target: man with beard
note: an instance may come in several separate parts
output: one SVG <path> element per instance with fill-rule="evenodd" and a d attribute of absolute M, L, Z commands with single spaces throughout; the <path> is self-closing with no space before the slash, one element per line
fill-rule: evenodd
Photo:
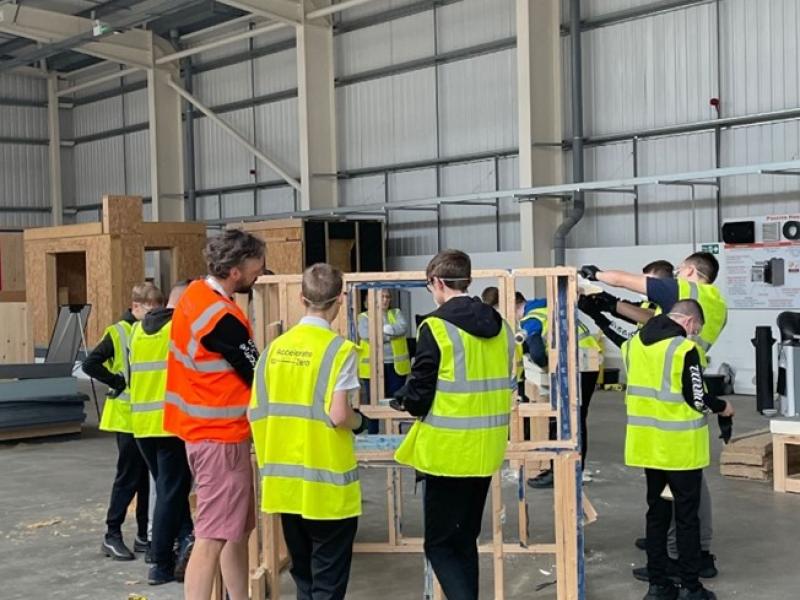
<path fill-rule="evenodd" d="M 171 330 L 163 429 L 183 439 L 195 484 L 197 507 L 195 518 L 195 543 L 185 576 L 185 599 L 208 600 L 217 565 L 220 565 L 230 600 L 248 600 L 248 537 L 255 525 L 253 484 L 250 457 L 250 427 L 246 415 L 258 353 L 248 318 L 232 299 L 235 293 L 248 293 L 264 269 L 264 242 L 241 230 L 229 230 L 208 241 L 204 254 L 209 276 L 191 283 L 175 307 Z"/>

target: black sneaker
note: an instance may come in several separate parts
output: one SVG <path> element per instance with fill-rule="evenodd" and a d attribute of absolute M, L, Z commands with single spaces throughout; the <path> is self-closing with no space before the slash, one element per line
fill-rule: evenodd
<path fill-rule="evenodd" d="M 100 550 L 107 556 L 115 560 L 124 561 L 134 560 L 135 556 L 131 550 L 125 545 L 121 535 L 106 534 Z"/>
<path fill-rule="evenodd" d="M 195 540 L 193 535 L 190 535 L 182 541 L 178 550 L 175 568 L 175 577 L 178 582 L 184 582 L 185 573 L 191 554 Z"/>
<path fill-rule="evenodd" d="M 716 600 L 717 598 L 713 592 L 702 587 L 690 592 L 687 588 L 681 589 L 678 598 L 680 600 Z"/>
<path fill-rule="evenodd" d="M 528 480 L 527 485 L 533 488 L 539 489 L 552 488 L 554 479 L 552 470 L 548 469 L 535 477 Z"/>
<path fill-rule="evenodd" d="M 137 535 L 135 538 L 133 551 L 136 553 L 147 553 L 150 549 L 150 542 L 146 539 L 141 538 Z"/>
<path fill-rule="evenodd" d="M 715 566 L 715 556 L 709 552 L 703 551 L 701 554 L 701 566 L 699 572 L 699 576 L 704 579 L 710 579 L 714 578 L 718 575 L 718 571 Z"/>
<path fill-rule="evenodd" d="M 672 584 L 661 585 L 659 584 L 650 584 L 647 593 L 642 600 L 677 600 L 679 596 L 679 588 Z"/>
<path fill-rule="evenodd" d="M 155 565 L 150 568 L 148 575 L 148 584 L 153 586 L 166 584 L 175 580 L 174 568 L 160 567 Z"/>
<path fill-rule="evenodd" d="M 678 567 L 676 561 L 669 559 L 668 569 L 667 567 L 666 577 L 675 583 L 679 583 L 680 579 Z M 632 569 L 632 573 L 635 579 L 645 582 L 649 582 L 649 574 L 647 566 Z"/>
<path fill-rule="evenodd" d="M 640 550 L 645 551 L 646 551 L 646 540 L 645 536 L 640 538 L 636 538 L 635 543 L 635 547 Z"/>
<path fill-rule="evenodd" d="M 145 552 L 145 556 L 144 558 L 145 564 L 151 565 L 155 564 L 155 561 L 153 556 L 152 551 L 149 547 Z"/>

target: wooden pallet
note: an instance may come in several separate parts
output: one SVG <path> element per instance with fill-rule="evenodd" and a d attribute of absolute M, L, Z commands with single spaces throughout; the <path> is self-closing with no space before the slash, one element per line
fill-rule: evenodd
<path fill-rule="evenodd" d="M 783 492 L 800 493 L 800 453 L 792 455 L 790 455 L 789 446 L 800 446 L 800 436 L 783 434 L 773 434 L 774 464 L 774 490 L 778 492 Z"/>
<path fill-rule="evenodd" d="M 729 444 L 723 449 L 720 459 L 721 464 L 720 471 L 723 476 L 727 477 L 757 481 L 768 481 L 772 478 L 773 457 L 772 459 L 773 445 L 772 437 L 768 430 L 759 430 L 733 438 Z"/>

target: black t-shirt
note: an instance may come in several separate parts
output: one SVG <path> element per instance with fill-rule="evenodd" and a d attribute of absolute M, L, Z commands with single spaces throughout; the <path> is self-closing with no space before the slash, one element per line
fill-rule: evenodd
<path fill-rule="evenodd" d="M 677 280 L 661 278 L 649 277 L 647 280 L 647 296 L 649 300 L 659 305 L 664 313 L 668 313 L 679 299 L 679 284 Z"/>

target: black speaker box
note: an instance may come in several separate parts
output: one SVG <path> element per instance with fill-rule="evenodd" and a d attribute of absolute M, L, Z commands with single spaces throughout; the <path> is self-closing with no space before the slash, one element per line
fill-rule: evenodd
<path fill-rule="evenodd" d="M 741 221 L 739 222 L 729 222 L 722 225 L 722 238 L 724 243 L 733 244 L 750 244 L 755 243 L 755 221 Z"/>

